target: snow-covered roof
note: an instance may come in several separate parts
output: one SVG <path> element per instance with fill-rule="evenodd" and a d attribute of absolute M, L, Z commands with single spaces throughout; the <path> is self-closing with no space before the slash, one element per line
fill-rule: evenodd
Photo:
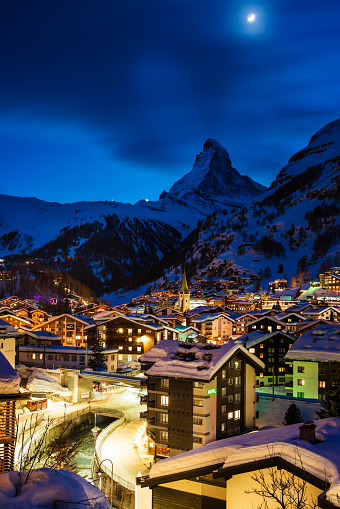
<path fill-rule="evenodd" d="M 203 323 L 207 321 L 213 321 L 220 318 L 223 318 L 230 321 L 234 322 L 234 320 L 228 314 L 224 313 L 216 313 L 214 314 L 204 314 L 202 315 L 198 318 L 194 318 L 191 320 L 195 323 Z"/>
<path fill-rule="evenodd" d="M 325 323 L 313 329 L 302 334 L 295 342 L 288 351 L 284 358 L 287 360 L 305 360 L 327 362 L 327 361 L 340 362 L 340 323 Z"/>
<path fill-rule="evenodd" d="M 20 379 L 16 372 L 4 355 L 0 351 L 0 395 L 7 395 L 11 394 L 16 395 L 19 393 Z"/>
<path fill-rule="evenodd" d="M 5 321 L 0 319 L 0 339 L 6 337 L 20 337 L 21 335 L 21 333 L 16 330 L 14 326 Z"/>
<path fill-rule="evenodd" d="M 232 356 L 240 351 L 245 355 L 250 363 L 258 368 L 264 369 L 264 364 L 256 356 L 251 354 L 242 345 L 231 342 L 223 345 L 212 345 L 204 343 L 189 344 L 187 343 L 169 340 L 162 340 L 140 357 L 139 361 L 154 363 L 152 367 L 146 371 L 146 375 L 155 376 L 162 376 L 210 381 L 216 373 Z"/>
<path fill-rule="evenodd" d="M 246 348 L 249 348 L 265 341 L 276 336 L 282 337 L 282 335 L 294 342 L 296 338 L 284 332 L 280 331 L 275 331 L 270 333 L 265 331 L 257 330 L 237 338 L 236 340 L 233 340 L 233 342 L 241 342 L 245 344 Z"/>
<path fill-rule="evenodd" d="M 183 478 L 188 478 L 194 470 L 206 467 L 215 468 L 219 466 L 226 468 L 244 464 L 246 471 L 246 464 L 265 459 L 269 459 L 274 456 L 279 456 L 285 460 L 322 480 L 326 480 L 332 484 L 327 491 L 327 498 L 335 503 L 340 492 L 340 418 L 328 418 L 315 421 L 317 444 L 312 444 L 299 438 L 299 431 L 300 423 L 286 426 L 263 430 L 216 441 L 209 444 L 174 457 L 165 459 L 153 465 L 150 471 L 149 479 L 159 484 L 169 476 L 176 474 Z"/>

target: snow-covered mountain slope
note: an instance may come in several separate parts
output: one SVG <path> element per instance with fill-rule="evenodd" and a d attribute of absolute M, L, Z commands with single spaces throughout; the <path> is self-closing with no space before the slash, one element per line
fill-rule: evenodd
<path fill-rule="evenodd" d="M 298 271 L 314 278 L 320 269 L 324 270 L 329 265 L 337 265 L 340 257 L 340 118 L 322 128 L 312 137 L 308 146 L 291 157 L 288 163 L 279 173 L 267 191 L 236 213 L 229 215 L 219 213 L 209 216 L 197 233 L 196 240 L 186 253 L 187 271 L 193 275 L 208 275 L 226 279 L 235 271 L 241 276 L 260 275 L 267 269 L 267 280 L 279 277 L 292 277 Z M 167 276 L 171 281 L 171 274 L 178 273 L 179 267 L 171 267 Z M 267 287 L 267 281 L 262 284 Z"/>
<path fill-rule="evenodd" d="M 86 260 L 88 271 L 91 265 L 94 274 L 103 281 L 117 281 L 152 266 L 179 246 L 181 241 L 196 227 L 198 220 L 203 221 L 208 214 L 217 210 L 231 211 L 233 207 L 239 209 L 253 197 L 261 194 L 266 188 L 241 175 L 232 167 L 227 151 L 213 140 L 207 140 L 191 171 L 171 188 L 169 193 L 163 192 L 158 201 L 150 202 L 142 200 L 133 205 L 128 203 L 106 202 L 49 203 L 35 198 L 23 198 L 0 195 L 0 256 L 23 254 L 44 260 L 48 263 L 57 259 L 64 261 L 71 258 Z"/>

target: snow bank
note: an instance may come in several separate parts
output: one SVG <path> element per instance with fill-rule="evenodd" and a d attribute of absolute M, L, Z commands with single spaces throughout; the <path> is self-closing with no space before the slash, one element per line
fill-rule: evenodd
<path fill-rule="evenodd" d="M 60 509 L 83 509 L 87 507 L 94 509 L 109 509 L 110 505 L 108 501 L 102 492 L 77 474 L 62 470 L 38 469 L 32 471 L 26 484 L 24 484 L 27 475 L 26 471 L 21 473 L 14 471 L 0 474 L 0 505 L 1 509 L 52 509 L 56 507 Z"/>
<path fill-rule="evenodd" d="M 72 394 L 67 387 L 62 387 L 57 378 L 49 374 L 41 368 L 33 368 L 33 370 L 27 381 L 27 388 L 33 392 L 43 392 L 63 395 L 64 396 L 69 396 Z"/>

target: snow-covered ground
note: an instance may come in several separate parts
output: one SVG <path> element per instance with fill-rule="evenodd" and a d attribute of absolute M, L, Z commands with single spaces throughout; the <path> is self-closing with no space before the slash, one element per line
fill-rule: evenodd
<path fill-rule="evenodd" d="M 294 402 L 300 410 L 305 421 L 317 419 L 316 410 L 321 409 L 321 404 L 316 402 L 301 401 L 291 398 L 281 398 L 275 397 L 274 401 L 272 401 L 272 397 L 260 395 L 259 402 L 256 407 L 259 412 L 259 419 L 255 420 L 259 429 L 269 426 L 282 426 L 285 413 L 292 402 Z"/>

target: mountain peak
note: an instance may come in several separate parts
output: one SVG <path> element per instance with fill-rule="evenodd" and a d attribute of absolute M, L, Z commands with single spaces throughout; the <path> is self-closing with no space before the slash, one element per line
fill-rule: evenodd
<path fill-rule="evenodd" d="M 222 145 L 212 138 L 208 138 L 203 145 L 203 151 L 197 155 L 192 170 L 173 185 L 168 194 L 189 202 L 205 201 L 204 209 L 207 207 L 207 202 L 212 202 L 216 199 L 222 209 L 229 205 L 242 205 L 251 198 L 255 197 L 262 193 L 266 188 L 252 181 L 249 177 L 240 175 L 239 173 L 232 165 L 228 152 Z"/>

